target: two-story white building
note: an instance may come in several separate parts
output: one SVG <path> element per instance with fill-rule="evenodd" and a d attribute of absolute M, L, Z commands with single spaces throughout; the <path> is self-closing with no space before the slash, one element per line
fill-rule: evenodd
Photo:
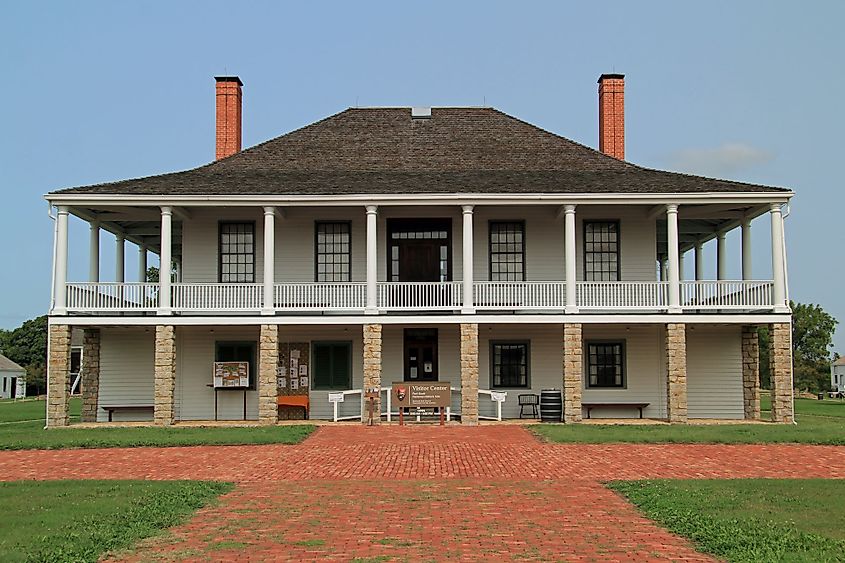
<path fill-rule="evenodd" d="M 191 420 L 361 417 L 363 389 L 381 388 L 378 410 L 388 418 L 387 390 L 395 381 L 450 381 L 454 393 L 450 415 L 467 423 L 498 415 L 499 398 L 503 417 L 519 417 L 519 395 L 539 395 L 544 388 L 562 389 L 563 418 L 639 416 L 683 422 L 690 418 L 756 419 L 760 417 L 757 326 L 772 327 L 773 421 L 792 421 L 791 359 L 782 209 L 793 195 L 790 190 L 648 169 L 624 161 L 623 76 L 603 75 L 599 81 L 599 152 L 488 107 L 352 108 L 241 152 L 241 81 L 235 77 L 217 77 L 217 161 L 193 170 L 56 191 L 45 196 L 55 208 L 55 264 L 50 328 L 48 424 L 66 425 L 72 331 L 83 331 L 83 420 L 151 420 L 163 424 Z M 68 220 L 71 214 L 90 223 L 90 275 L 88 280 L 67 280 Z M 751 224 L 764 218 L 771 223 L 772 279 L 751 278 Z M 214 362 L 245 361 L 249 367 L 245 389 L 213 388 Z M 117 266 L 113 280 L 99 279 L 100 230 L 116 236 Z M 726 232 L 741 228 L 742 279 L 727 279 Z M 702 246 L 712 240 L 718 251 L 717 279 L 705 279 Z M 145 280 L 149 252 L 174 269 L 155 283 Z M 138 246 L 137 275 L 126 280 L 126 242 Z M 694 271 L 683 271 L 682 258 L 694 252 Z"/>

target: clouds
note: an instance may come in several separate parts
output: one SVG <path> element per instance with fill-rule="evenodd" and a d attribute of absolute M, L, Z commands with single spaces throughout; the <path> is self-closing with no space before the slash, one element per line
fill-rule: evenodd
<path fill-rule="evenodd" d="M 720 146 L 713 148 L 687 149 L 681 150 L 670 155 L 669 163 L 672 169 L 680 171 L 711 176 L 725 177 L 748 168 L 771 161 L 775 156 L 768 151 L 741 143 L 725 143 Z"/>

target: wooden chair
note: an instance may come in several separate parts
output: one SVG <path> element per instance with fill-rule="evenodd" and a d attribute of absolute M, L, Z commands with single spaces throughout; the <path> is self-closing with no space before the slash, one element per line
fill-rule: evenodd
<path fill-rule="evenodd" d="M 310 405 L 309 400 L 309 395 L 281 395 L 277 397 L 277 406 L 300 407 L 304 409 L 305 417 L 306 421 L 309 417 Z"/>
<path fill-rule="evenodd" d="M 523 418 L 524 409 L 529 406 L 530 408 L 533 419 L 538 417 L 538 412 L 539 396 L 535 394 L 518 394 L 518 402 L 520 409 L 519 418 Z"/>

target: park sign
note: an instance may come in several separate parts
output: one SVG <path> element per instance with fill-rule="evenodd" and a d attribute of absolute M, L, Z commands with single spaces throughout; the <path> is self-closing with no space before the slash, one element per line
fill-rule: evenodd
<path fill-rule="evenodd" d="M 449 382 L 396 382 L 392 384 L 391 398 L 392 406 L 403 408 L 426 408 L 449 407 L 451 403 L 451 387 Z"/>

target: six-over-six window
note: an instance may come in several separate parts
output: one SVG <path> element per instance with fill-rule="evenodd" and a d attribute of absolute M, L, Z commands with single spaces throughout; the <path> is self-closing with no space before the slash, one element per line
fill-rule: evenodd
<path fill-rule="evenodd" d="M 255 246 L 254 242 L 255 226 L 254 222 L 220 222 L 219 227 L 219 282 L 224 283 L 255 283 Z"/>
<path fill-rule="evenodd" d="M 624 351 L 624 342 L 620 341 L 611 342 L 587 342 L 587 386 L 593 388 L 620 388 L 625 386 Z"/>
<path fill-rule="evenodd" d="M 521 221 L 495 221 L 490 223 L 489 235 L 490 281 L 525 281 L 525 265 L 524 240 L 525 224 Z"/>
<path fill-rule="evenodd" d="M 315 282 L 347 282 L 351 280 L 351 230 L 349 222 L 316 222 L 315 264 L 316 262 Z"/>
<path fill-rule="evenodd" d="M 584 223 L 584 281 L 620 281 L 619 258 L 619 221 L 589 221 Z"/>
<path fill-rule="evenodd" d="M 491 387 L 496 388 L 529 388 L 529 345 L 528 341 L 512 342 L 494 342 L 490 342 L 491 362 Z"/>

